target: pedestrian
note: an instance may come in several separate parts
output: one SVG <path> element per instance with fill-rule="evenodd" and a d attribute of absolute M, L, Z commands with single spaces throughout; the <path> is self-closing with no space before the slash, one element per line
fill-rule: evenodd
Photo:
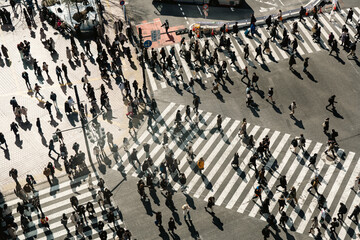
<path fill-rule="evenodd" d="M 306 20 L 302 17 L 304 17 L 306 13 L 306 10 L 302 5 L 299 12 L 299 19 L 300 23 L 302 21 L 306 22 L 304 21 Z"/>
<path fill-rule="evenodd" d="M 316 166 L 316 162 L 317 154 L 316 152 L 314 155 L 310 157 L 308 167 L 310 168 L 311 165 L 313 165 L 315 169 L 316 170 L 317 170 Z"/>
<path fill-rule="evenodd" d="M 318 189 L 318 185 L 322 185 L 321 184 L 318 177 L 315 177 L 315 178 L 311 180 L 311 185 L 308 189 L 309 193 L 313 187 L 318 195 L 319 194 Z"/>
<path fill-rule="evenodd" d="M 168 231 L 172 233 L 173 234 L 174 234 L 174 230 L 177 229 L 175 222 L 173 217 L 170 217 L 170 219 L 168 223 Z"/>
<path fill-rule="evenodd" d="M 329 118 L 326 118 L 322 125 L 323 127 L 323 132 L 326 133 L 328 132 L 329 128 Z"/>
<path fill-rule="evenodd" d="M 284 194 L 281 194 L 280 198 L 278 200 L 279 208 L 279 212 L 282 212 L 286 204 L 286 203 L 285 199 Z"/>
<path fill-rule="evenodd" d="M 358 192 L 360 188 L 360 177 L 358 176 L 357 176 L 354 182 L 354 186 L 350 188 L 356 192 L 354 193 L 358 193 Z"/>
<path fill-rule="evenodd" d="M 248 59 L 249 53 L 249 44 L 245 44 L 244 49 L 244 59 Z"/>
<path fill-rule="evenodd" d="M 158 227 L 162 226 L 162 214 L 160 211 L 155 213 L 156 217 L 156 219 L 155 223 Z"/>
<path fill-rule="evenodd" d="M 19 106 L 15 97 L 11 97 L 13 98 L 10 100 L 10 105 L 12 105 L 13 111 L 14 113 L 17 106 L 18 107 Z"/>
<path fill-rule="evenodd" d="M 198 169 L 200 174 L 203 175 L 202 171 L 204 170 L 204 163 L 205 161 L 203 157 L 201 157 L 197 162 Z"/>
<path fill-rule="evenodd" d="M 286 212 L 284 211 L 282 211 L 281 214 L 279 226 L 283 228 L 287 227 L 286 226 L 285 224 L 286 224 L 289 218 L 286 214 Z"/>
<path fill-rule="evenodd" d="M 337 214 L 338 218 L 339 223 L 340 222 L 344 222 L 343 217 L 343 215 L 347 213 L 347 208 L 345 204 L 341 202 L 340 203 L 340 207 Z"/>
<path fill-rule="evenodd" d="M 169 34 L 168 29 L 169 31 L 169 23 L 167 19 L 165 21 L 161 26 L 161 27 L 165 27 L 166 33 Z"/>
<path fill-rule="evenodd" d="M 207 206 L 205 208 L 206 211 L 208 211 L 208 207 L 210 209 L 212 214 L 214 213 L 213 208 L 213 207 L 215 204 L 215 197 L 211 196 L 213 197 L 209 197 L 208 199 Z"/>
<path fill-rule="evenodd" d="M 339 223 L 336 218 L 333 218 L 333 221 L 329 224 L 331 225 L 330 229 L 331 233 L 336 234 L 334 235 L 338 235 L 336 233 L 336 227 L 340 226 L 339 225 Z"/>
<path fill-rule="evenodd" d="M 182 207 L 184 218 L 185 222 L 186 220 L 186 216 L 187 216 L 189 221 L 191 221 L 190 210 L 191 209 L 189 205 L 188 204 L 184 204 Z"/>
<path fill-rule="evenodd" d="M 290 117 L 294 117 L 293 116 L 295 112 L 296 107 L 297 108 L 296 102 L 294 101 L 290 104 L 289 108 L 291 112 L 290 113 Z"/>
<path fill-rule="evenodd" d="M 125 151 L 128 152 L 129 144 L 130 146 L 129 140 L 125 137 L 124 136 L 123 142 L 123 146 Z"/>
<path fill-rule="evenodd" d="M 59 157 L 59 153 L 55 150 L 54 142 L 52 138 L 49 142 L 49 148 L 48 146 L 49 149 L 49 153 L 48 154 L 51 158 L 51 152 L 53 152 L 57 154 Z"/>
<path fill-rule="evenodd" d="M 336 95 L 332 95 L 328 100 L 329 103 L 326 107 L 327 110 L 329 106 L 332 106 L 333 111 L 335 109 L 335 105 L 334 104 L 338 102 L 335 101 Z"/>
<path fill-rule="evenodd" d="M 307 70 L 308 65 L 309 67 L 308 60 L 309 62 L 309 57 L 306 57 L 304 61 L 303 68 L 304 66 L 303 71 L 305 73 L 309 72 Z"/>
<path fill-rule="evenodd" d="M 293 65 L 297 64 L 296 63 L 295 56 L 294 54 L 291 54 L 289 60 L 289 70 L 294 71 Z"/>
<path fill-rule="evenodd" d="M 42 70 L 46 72 L 48 78 L 50 78 L 49 74 L 48 65 L 45 61 L 44 63 L 43 61 Z"/>
<path fill-rule="evenodd" d="M 5 144 L 6 149 L 8 149 L 8 144 L 7 146 L 6 140 L 3 133 L 1 131 L 0 133 L 0 145 Z"/>
<path fill-rule="evenodd" d="M 9 176 L 13 178 L 17 185 L 19 184 L 17 177 L 18 179 L 18 171 L 14 168 L 12 168 L 9 172 Z"/>
<path fill-rule="evenodd" d="M 42 212 L 40 221 L 43 226 L 44 227 L 48 228 L 49 230 L 50 228 L 48 221 L 49 221 L 48 217 L 46 217 Z"/>
<path fill-rule="evenodd" d="M 273 87 L 270 87 L 268 91 L 268 96 L 266 100 L 269 101 L 270 100 L 272 104 L 275 104 L 275 101 L 273 99 L 273 95 L 274 91 L 273 93 Z"/>
<path fill-rule="evenodd" d="M 40 93 L 41 86 L 39 86 L 36 82 L 35 84 L 34 90 L 35 92 L 35 98 L 36 96 L 36 99 L 39 94 L 41 98 L 44 99 L 44 98 Z"/>
<path fill-rule="evenodd" d="M 43 173 L 46 177 L 50 185 L 51 187 L 52 185 L 52 183 L 50 179 L 51 170 L 47 167 L 45 167 Z"/>
<path fill-rule="evenodd" d="M 59 83 L 63 84 L 63 78 L 61 72 L 62 74 L 62 69 L 58 66 L 56 66 L 56 72 L 57 78 Z"/>
<path fill-rule="evenodd" d="M 248 77 L 249 71 L 248 73 L 248 68 L 246 65 L 245 68 L 243 71 L 243 77 L 241 79 L 242 82 L 244 78 L 247 78 L 248 80 L 248 84 L 250 82 L 249 75 Z"/>
<path fill-rule="evenodd" d="M 240 139 L 247 137 L 246 126 L 247 126 L 247 122 L 246 118 L 243 118 L 239 133 L 239 135 L 238 133 Z"/>
<path fill-rule="evenodd" d="M 270 232 L 269 225 L 266 225 L 262 230 L 262 234 L 264 238 L 264 240 L 268 239 L 270 236 Z"/>
<path fill-rule="evenodd" d="M 353 10 L 354 9 L 350 8 L 347 15 L 345 23 L 347 23 L 348 19 L 349 20 L 352 22 L 353 22 L 352 17 L 353 19 Z"/>
<path fill-rule="evenodd" d="M 19 127 L 17 123 L 13 122 L 12 122 L 10 126 L 10 130 L 14 132 L 16 138 L 19 138 L 19 133 L 18 132 L 19 130 L 18 129 Z"/>
<path fill-rule="evenodd" d="M 217 116 L 217 125 L 218 131 L 222 131 L 222 125 L 221 127 L 222 122 L 222 118 L 220 114 Z"/>
<path fill-rule="evenodd" d="M 67 231 L 69 234 L 70 232 L 70 231 L 68 227 L 67 228 L 68 218 L 64 212 L 61 219 L 61 222 L 64 227 Z"/>
<path fill-rule="evenodd" d="M 298 200 L 296 194 L 296 188 L 293 186 L 291 189 L 287 199 L 287 201 L 290 201 L 295 200 L 296 205 L 298 205 Z"/>
<path fill-rule="evenodd" d="M 257 58 L 259 55 L 264 63 L 264 57 L 263 59 L 261 44 L 259 44 L 257 48 L 255 50 L 256 52 L 255 59 L 257 62 Z"/>
<path fill-rule="evenodd" d="M 309 233 L 313 234 L 313 230 L 316 229 L 318 230 L 318 233 L 320 233 L 319 222 L 317 218 L 317 216 L 314 216 L 311 220 L 311 227 L 309 231 Z"/>
<path fill-rule="evenodd" d="M 329 55 L 333 54 L 331 53 L 335 51 L 337 58 L 339 53 L 339 52 L 337 40 L 334 39 L 331 46 L 331 52 L 330 50 Z"/>
<path fill-rule="evenodd" d="M 280 182 L 276 187 L 276 190 L 280 185 L 283 189 L 284 187 L 284 191 L 287 192 L 286 189 L 287 191 L 287 182 L 286 177 L 285 175 L 281 175 L 279 179 L 279 183 Z"/>
<path fill-rule="evenodd" d="M 96 199 L 98 203 L 100 208 L 102 209 L 102 205 L 104 207 L 104 211 L 106 209 L 104 201 L 104 196 L 103 192 L 99 190 L 96 196 Z"/>
<path fill-rule="evenodd" d="M 94 216 L 95 212 L 94 207 L 92 203 L 92 202 L 89 201 L 86 205 L 86 210 L 87 210 L 89 214 L 89 218 L 95 217 Z"/>
<path fill-rule="evenodd" d="M 31 90 L 32 89 L 29 79 L 28 73 L 25 71 L 22 73 L 23 80 L 24 79 L 28 90 Z"/>
<path fill-rule="evenodd" d="M 351 215 L 347 217 L 358 225 L 359 223 L 358 218 L 359 212 L 360 214 L 360 209 L 359 205 L 356 205 Z M 354 216 L 355 220 L 355 221 L 352 219 Z"/>
<path fill-rule="evenodd" d="M 353 42 L 350 44 L 350 51 L 348 55 L 347 56 L 347 57 L 352 56 L 354 59 L 356 56 L 356 48 L 357 40 Z"/>
<path fill-rule="evenodd" d="M 254 195 L 252 199 L 254 202 L 254 199 L 260 198 L 261 203 L 262 202 L 262 198 L 261 195 L 262 191 L 262 187 L 263 186 L 259 185 L 255 188 L 254 193 Z"/>

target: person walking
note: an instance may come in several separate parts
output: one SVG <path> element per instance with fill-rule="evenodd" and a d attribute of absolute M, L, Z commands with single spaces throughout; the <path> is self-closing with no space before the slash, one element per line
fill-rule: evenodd
<path fill-rule="evenodd" d="M 28 73 L 25 71 L 22 73 L 23 80 L 24 79 L 28 90 L 31 90 L 32 89 L 29 79 Z"/>
<path fill-rule="evenodd" d="M 51 152 L 53 152 L 57 154 L 59 157 L 59 153 L 55 150 L 54 142 L 52 138 L 49 142 L 49 148 L 48 146 L 49 149 L 49 153 L 48 154 L 51 158 Z"/>
<path fill-rule="evenodd" d="M 351 215 L 347 217 L 358 225 L 359 223 L 358 218 L 359 212 L 360 214 L 360 209 L 359 205 L 356 205 Z M 352 219 L 355 218 L 354 220 Z"/>
<path fill-rule="evenodd" d="M 270 236 L 270 232 L 269 225 L 266 225 L 262 230 L 262 234 L 264 238 L 264 240 L 267 240 Z"/>
<path fill-rule="evenodd" d="M 205 161 L 203 157 L 202 157 L 197 161 L 197 165 L 200 175 L 203 175 L 202 171 L 204 170 L 204 163 Z"/>
<path fill-rule="evenodd" d="M 335 109 L 335 105 L 334 104 L 338 102 L 335 101 L 336 95 L 332 95 L 328 100 L 329 103 L 326 107 L 327 110 L 328 108 L 328 107 L 332 106 L 333 111 Z"/>
<path fill-rule="evenodd" d="M 261 195 L 262 191 L 262 187 L 263 186 L 259 185 L 255 188 L 254 192 L 254 196 L 252 198 L 253 202 L 254 200 L 255 199 L 260 198 L 261 203 L 262 202 L 262 198 Z"/>
<path fill-rule="evenodd" d="M 339 52 L 337 40 L 334 39 L 331 45 L 331 49 L 329 53 L 329 55 L 332 55 L 332 52 L 335 52 L 337 57 L 339 56 L 339 54 L 338 56 Z"/>
<path fill-rule="evenodd" d="M 326 133 L 328 132 L 329 128 L 329 118 L 326 118 L 323 123 L 322 125 L 323 127 L 323 132 Z"/>
<path fill-rule="evenodd" d="M 353 22 L 352 17 L 353 19 L 353 13 L 354 13 L 352 8 L 350 8 L 347 15 L 345 22 L 346 25 L 349 19 L 351 22 Z"/>
<path fill-rule="evenodd" d="M 329 224 L 331 225 L 330 229 L 331 233 L 337 235 L 336 231 L 336 227 L 340 226 L 339 225 L 339 223 L 337 219 L 335 218 L 333 218 L 333 221 Z"/>
<path fill-rule="evenodd" d="M 44 99 L 44 98 L 40 93 L 41 86 L 39 86 L 36 82 L 35 84 L 34 90 L 35 92 L 35 98 L 36 96 L 36 99 L 39 94 L 41 98 Z"/>
<path fill-rule="evenodd" d="M 309 65 L 308 60 L 309 62 L 309 57 L 306 57 L 303 64 L 303 71 L 304 73 L 308 73 L 307 68 Z"/>
<path fill-rule="evenodd" d="M 188 204 L 184 204 L 182 207 L 184 219 L 186 222 L 186 217 L 188 217 L 188 220 L 191 221 L 190 210 L 191 209 L 189 205 Z"/>
<path fill-rule="evenodd" d="M 52 183 L 50 179 L 51 170 L 47 167 L 45 167 L 43 173 L 46 177 L 50 185 L 51 187 L 52 185 Z"/>
<path fill-rule="evenodd" d="M 8 146 L 4 135 L 1 131 L 0 134 L 0 146 L 3 144 L 5 144 L 6 149 L 8 149 Z"/>
<path fill-rule="evenodd" d="M 12 122 L 10 126 L 10 130 L 14 132 L 16 138 L 18 139 L 20 137 L 18 132 L 19 132 L 18 128 L 19 128 L 18 124 L 14 122 Z"/>
<path fill-rule="evenodd" d="M 217 117 L 217 127 L 218 131 L 222 131 L 222 125 L 221 127 L 222 123 L 222 116 L 219 114 Z"/>
<path fill-rule="evenodd" d="M 282 212 L 284 208 L 286 205 L 285 197 L 284 194 L 281 194 L 280 198 L 278 200 L 279 208 L 279 212 Z"/>
<path fill-rule="evenodd" d="M 173 217 L 170 217 L 170 219 L 168 223 L 168 231 L 172 233 L 173 234 L 174 234 L 174 230 L 177 229 L 175 222 Z"/>
<path fill-rule="evenodd" d="M 290 113 L 290 117 L 294 117 L 293 116 L 295 112 L 296 107 L 297 108 L 296 102 L 294 101 L 290 104 L 289 108 L 291 112 Z"/>
<path fill-rule="evenodd" d="M 43 226 L 44 227 L 48 228 L 49 230 L 50 228 L 48 221 L 49 221 L 48 217 L 46 217 L 42 212 L 41 216 L 40 221 Z"/>
<path fill-rule="evenodd" d="M 249 55 L 249 44 L 245 44 L 244 49 L 244 59 L 248 59 Z"/>
<path fill-rule="evenodd" d="M 357 176 L 354 182 L 354 186 L 350 188 L 354 191 L 355 191 L 356 195 L 357 194 L 360 188 L 360 177 L 358 176 Z"/>
<path fill-rule="evenodd" d="M 13 98 L 10 100 L 10 105 L 12 105 L 13 112 L 15 112 L 15 109 L 19 106 L 15 97 L 11 97 Z"/>
<path fill-rule="evenodd" d="M 294 71 L 293 65 L 297 64 L 296 63 L 295 56 L 294 54 L 291 54 L 289 60 L 289 70 Z"/>
<path fill-rule="evenodd" d="M 208 213 L 208 207 L 211 211 L 211 213 L 214 213 L 213 208 L 213 207 L 215 204 L 215 197 L 211 196 L 213 197 L 209 197 L 208 199 L 207 206 L 206 205 L 205 209 Z"/>
<path fill-rule="evenodd" d="M 103 192 L 99 190 L 97 193 L 96 198 L 96 199 L 98 203 L 100 208 L 102 209 L 103 206 L 104 210 L 106 210 L 106 208 L 104 202 L 104 196 Z"/>
<path fill-rule="evenodd" d="M 276 190 L 279 186 L 283 188 L 284 188 L 284 192 L 287 192 L 287 182 L 286 177 L 285 175 L 281 175 L 279 179 L 279 183 L 280 182 L 276 187 Z"/>
<path fill-rule="evenodd" d="M 317 216 L 314 216 L 311 220 L 311 226 L 309 232 L 309 233 L 313 234 L 313 230 L 316 229 L 318 230 L 318 233 L 320 233 L 319 222 Z"/>
<path fill-rule="evenodd" d="M 257 58 L 259 55 L 264 63 L 264 58 L 263 58 L 261 45 L 260 43 L 256 49 L 255 48 L 256 54 L 255 59 L 257 62 Z"/>
<path fill-rule="evenodd" d="M 163 226 L 162 225 L 162 213 L 159 211 L 155 213 L 156 217 L 156 219 L 155 224 L 159 227 Z"/>
<path fill-rule="evenodd" d="M 165 30 L 167 34 L 169 34 L 168 30 L 169 32 L 169 23 L 167 19 L 165 21 L 161 26 L 161 27 L 165 27 Z"/>
<path fill-rule="evenodd" d="M 287 201 L 290 201 L 295 200 L 296 205 L 298 205 L 297 193 L 295 192 L 297 192 L 295 187 L 293 186 L 291 189 L 287 199 Z"/>
<path fill-rule="evenodd" d="M 314 188 L 317 194 L 319 194 L 318 190 L 318 186 L 321 185 L 320 180 L 319 182 L 319 177 L 316 177 L 311 180 L 311 185 L 308 189 L 308 192 L 311 192 L 311 189 Z"/>
<path fill-rule="evenodd" d="M 268 96 L 266 100 L 269 101 L 270 99 L 271 102 L 269 103 L 275 104 L 275 101 L 273 99 L 273 93 L 274 95 L 273 87 L 270 87 L 268 91 Z"/>
<path fill-rule="evenodd" d="M 18 178 L 18 173 L 17 169 L 13 168 L 9 171 L 9 176 L 13 178 L 16 183 L 16 185 L 19 185 Z"/>
<path fill-rule="evenodd" d="M 69 234 L 70 232 L 70 231 L 68 227 L 67 228 L 68 218 L 64 212 L 61 219 L 61 223 L 67 231 Z"/>
<path fill-rule="evenodd" d="M 318 170 L 316 167 L 316 163 L 317 153 L 314 154 L 314 155 L 310 157 L 308 167 L 309 167 L 309 169 L 312 164 L 314 168 L 316 170 Z"/>
<path fill-rule="evenodd" d="M 337 214 L 338 218 L 339 223 L 340 222 L 344 222 L 343 218 L 344 214 L 348 213 L 347 212 L 347 208 L 345 204 L 341 202 L 340 203 L 340 207 Z"/>

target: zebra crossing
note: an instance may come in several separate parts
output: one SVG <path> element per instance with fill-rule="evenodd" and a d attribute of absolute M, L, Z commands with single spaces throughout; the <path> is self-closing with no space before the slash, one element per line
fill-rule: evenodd
<path fill-rule="evenodd" d="M 214 196 L 216 200 L 215 204 L 261 220 L 266 220 L 259 212 L 261 204 L 259 199 L 252 201 L 254 190 L 258 185 L 255 171 L 247 166 L 255 150 L 248 147 L 245 140 L 240 138 L 238 133 L 241 125 L 241 121 L 223 116 L 222 127 L 222 132 L 217 129 L 217 114 L 199 110 L 199 125 L 195 126 L 193 120 L 187 120 L 183 119 L 180 134 L 175 131 L 176 127 L 174 122 L 177 109 L 185 116 L 185 106 L 173 103 L 169 103 L 162 112 L 155 116 L 151 126 L 147 126 L 147 130 L 139 133 L 136 141 L 128 151 L 121 154 L 121 161 L 113 167 L 113 170 L 122 171 L 135 177 L 143 177 L 141 170 L 135 170 L 129 162 L 130 152 L 136 148 L 138 159 L 142 162 L 147 158 L 142 144 L 148 143 L 150 147 L 149 155 L 153 160 L 156 169 L 165 158 L 165 149 L 162 143 L 163 134 L 167 133 L 170 139 L 167 146 L 174 153 L 173 157 L 179 161 L 179 170 L 187 176 L 186 192 L 195 198 L 207 201 L 209 197 Z M 330 215 L 336 216 L 339 203 L 343 202 L 348 206 L 350 214 L 355 204 L 359 204 L 360 193 L 356 194 L 350 189 L 359 173 L 360 157 L 353 152 L 346 152 L 339 147 L 335 164 L 329 164 L 324 152 L 327 148 L 327 144 L 306 139 L 305 151 L 299 150 L 297 154 L 293 153 L 289 146 L 294 136 L 264 127 L 247 123 L 247 129 L 248 135 L 253 135 L 257 146 L 266 135 L 270 138 L 270 149 L 271 155 L 266 163 L 263 163 L 266 170 L 267 187 L 261 195 L 264 200 L 267 196 L 271 199 L 269 209 L 279 222 L 279 217 L 277 200 L 282 192 L 276 189 L 280 175 L 286 175 L 289 189 L 293 186 L 297 189 L 298 205 L 288 203 L 288 207 L 284 210 L 289 217 L 288 228 L 292 228 L 299 233 L 306 233 L 310 228 L 312 218 L 321 214 L 317 208 L 317 198 L 307 191 L 310 186 L 310 180 L 316 176 L 322 181 L 318 191 L 326 197 Z M 355 229 L 355 224 L 347 218 L 346 223 L 339 231 L 339 239 L 348 239 L 353 238 L 351 229 Z M 169 181 L 176 192 L 181 188 L 176 173 L 170 173 Z M 308 168 L 308 159 L 316 153 L 318 154 L 316 169 Z M 202 175 L 198 172 L 196 162 L 201 157 L 205 158 L 205 168 Z M 186 150 L 190 143 L 196 156 L 194 161 L 189 160 Z M 239 168 L 234 168 L 231 163 L 236 152 L 240 157 Z M 331 233 L 325 231 L 322 236 L 330 237 Z"/>
<path fill-rule="evenodd" d="M 252 66 L 259 65 L 264 63 L 268 64 L 273 62 L 277 62 L 288 59 L 290 55 L 290 50 L 280 49 L 279 39 L 275 42 L 270 42 L 271 55 L 263 54 L 265 63 L 259 57 L 257 62 L 255 59 L 255 49 L 258 45 L 263 43 L 266 39 L 271 37 L 266 29 L 266 25 L 261 25 L 257 27 L 257 33 L 252 38 L 246 37 L 243 30 L 238 32 L 239 37 L 235 37 L 231 34 L 228 35 L 232 44 L 231 51 L 235 52 L 237 66 L 242 70 L 247 66 Z M 336 11 L 332 21 L 330 13 L 319 14 L 319 25 L 322 29 L 320 43 L 313 42 L 311 30 L 316 21 L 309 17 L 305 18 L 305 23 L 298 23 L 299 33 L 295 34 L 289 34 L 291 42 L 296 37 L 298 41 L 298 46 L 297 50 L 300 55 L 308 54 L 330 49 L 327 40 L 331 31 L 337 40 L 342 32 L 342 26 L 345 25 L 346 16 L 349 9 L 345 10 Z M 178 43 L 174 44 L 176 60 L 172 59 L 175 67 L 174 71 L 167 70 L 164 76 L 158 65 L 153 73 L 146 63 L 146 70 L 152 90 L 155 91 L 165 88 L 169 85 L 173 87 L 188 83 L 190 78 L 199 79 L 204 79 L 205 84 L 214 78 L 214 72 L 210 72 L 207 65 L 203 69 L 198 69 L 194 66 L 189 67 L 180 53 L 181 46 Z M 351 40 L 353 41 L 356 34 L 356 22 L 359 22 L 360 11 L 359 7 L 352 8 L 354 12 L 353 19 L 354 22 L 348 22 L 347 27 L 348 27 Z M 228 72 L 236 72 L 237 70 L 232 64 L 227 51 L 225 50 L 219 53 L 219 60 L 228 62 L 227 67 Z M 215 36 L 207 38 L 210 44 L 210 48 L 212 52 L 219 44 L 220 40 L 219 36 Z M 291 32 L 293 22 L 298 19 L 290 19 L 283 22 L 281 26 Z M 250 54 L 248 59 L 244 59 L 244 45 L 249 43 Z M 202 48 L 204 46 L 205 38 L 198 39 Z M 278 36 L 282 40 L 282 29 L 279 27 Z M 168 56 L 170 51 L 170 45 L 165 47 Z M 183 74 L 178 72 L 181 65 L 183 69 Z M 178 78 L 181 74 L 183 81 Z M 192 60 L 194 60 L 194 55 L 192 52 Z M 160 51 L 160 48 L 155 50 Z"/>
<path fill-rule="evenodd" d="M 103 230 L 108 233 L 108 238 L 114 239 L 116 234 L 113 230 L 115 225 L 123 227 L 123 223 L 119 218 L 119 210 L 112 205 L 105 204 L 107 211 L 113 211 L 115 218 L 115 223 L 107 223 L 107 212 L 100 207 L 95 199 L 97 193 L 100 189 L 97 185 L 98 181 L 95 174 L 91 172 L 93 189 L 89 189 L 87 175 L 75 178 L 71 181 L 66 177 L 59 178 L 60 184 L 49 187 L 46 182 L 45 187 L 39 190 L 35 187 L 34 196 L 39 196 L 42 211 L 49 220 L 50 230 L 44 228 L 40 222 L 40 218 L 41 213 L 36 210 L 31 209 L 32 205 L 28 204 L 29 210 L 25 210 L 25 215 L 33 220 L 29 224 L 29 230 L 24 233 L 21 227 L 20 214 L 16 212 L 18 202 L 23 202 L 14 195 L 7 196 L 4 203 L 0 203 L 1 208 L 5 204 L 12 209 L 14 220 L 18 227 L 17 232 L 18 239 L 64 239 L 70 237 L 69 239 L 82 239 L 80 235 L 76 235 L 75 225 L 70 220 L 70 215 L 74 210 L 71 205 L 69 197 L 76 196 L 80 205 L 85 205 L 90 201 L 94 206 L 95 213 L 93 218 L 89 218 L 86 212 L 87 219 L 84 219 L 84 228 L 83 232 L 85 237 L 89 237 L 92 239 L 100 239 L 98 226 L 99 220 L 105 223 Z M 70 232 L 69 234 L 60 221 L 64 212 L 69 219 L 67 225 Z"/>

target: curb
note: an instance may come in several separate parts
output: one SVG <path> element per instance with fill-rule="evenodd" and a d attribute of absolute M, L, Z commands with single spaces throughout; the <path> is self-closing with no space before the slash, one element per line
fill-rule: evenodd
<path fill-rule="evenodd" d="M 230 27 L 231 25 L 235 25 L 235 22 L 238 22 L 238 27 L 241 28 L 249 27 L 250 21 L 250 19 L 243 19 L 243 20 L 227 22 L 197 22 L 190 25 L 189 29 L 192 29 L 194 24 L 207 25 L 209 29 L 210 28 L 217 28 L 222 26 L 225 24 L 229 26 Z M 282 13 L 283 20 L 294 18 L 299 16 L 299 12 L 300 8 L 298 8 L 291 10 Z M 329 3 L 329 0 L 312 0 L 304 6 L 304 9 L 309 10 L 310 10 L 315 6 L 317 6 L 324 2 L 325 3 Z M 256 20 L 256 25 L 261 25 L 265 24 L 266 16 L 261 17 Z M 276 17 L 277 15 L 272 13 L 271 17 Z"/>

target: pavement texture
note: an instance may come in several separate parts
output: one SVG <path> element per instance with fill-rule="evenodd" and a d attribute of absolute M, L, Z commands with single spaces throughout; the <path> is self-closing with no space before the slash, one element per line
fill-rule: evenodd
<path fill-rule="evenodd" d="M 1 80 L 0 88 L 2 107 L 0 108 L 2 123 L 0 129 L 4 134 L 9 146 L 9 151 L 4 150 L 1 165 L 2 170 L 0 175 L 1 191 L 4 195 L 13 191 L 15 184 L 8 174 L 11 168 L 16 168 L 19 173 L 19 180 L 21 184 L 25 183 L 26 174 L 32 174 L 38 182 L 47 181 L 42 172 L 49 161 L 54 162 L 56 167 L 56 175 L 61 175 L 65 172 L 62 166 L 62 160 L 56 161 L 57 155 L 48 156 L 48 143 L 56 129 L 66 130 L 81 126 L 77 112 L 68 117 L 64 111 L 64 103 L 70 95 L 76 101 L 74 90 L 74 84 L 78 87 L 80 101 L 86 106 L 86 110 L 90 109 L 90 104 L 84 90 L 81 78 L 87 74 L 89 81 L 94 87 L 96 97 L 100 98 L 100 85 L 105 84 L 113 112 L 99 116 L 99 122 L 106 132 L 111 132 L 114 137 L 114 143 L 121 147 L 123 138 L 128 135 L 128 119 L 125 115 L 127 102 L 123 101 L 114 77 L 108 85 L 101 79 L 98 67 L 95 63 L 96 53 L 96 44 L 91 42 L 91 50 L 94 55 L 87 57 L 86 67 L 79 61 L 67 61 L 65 48 L 70 45 L 70 40 L 62 35 L 46 23 L 42 25 L 37 12 L 35 12 L 35 22 L 31 32 L 27 27 L 21 10 L 23 6 L 18 3 L 15 15 L 6 1 L 0 6 L 7 8 L 11 13 L 15 29 L 11 31 L 6 26 L 2 26 L 1 42 L 9 49 L 10 63 L 1 58 L 0 62 L 1 70 L 0 76 Z M 21 59 L 17 46 L 23 39 L 30 42 L 30 54 L 41 64 L 46 61 L 49 66 L 49 78 L 43 71 L 43 78 L 35 76 L 32 66 Z M 19 126 L 20 140 L 16 141 L 14 134 L 10 130 L 10 123 L 16 120 L 9 101 L 14 95 L 19 105 L 27 107 L 29 122 L 18 122 Z M 126 59 L 122 57 L 122 68 L 124 75 L 131 83 L 136 79 L 141 89 L 142 83 L 142 76 L 135 52 L 128 42 L 124 44 L 130 46 L 133 56 L 131 65 Z M 105 29 L 111 41 L 114 39 L 113 20 L 123 19 L 122 10 L 116 2 L 107 2 L 105 16 L 106 22 Z M 67 130 L 63 134 L 69 155 L 73 155 L 72 144 L 77 141 L 80 145 L 80 150 L 87 154 L 82 129 Z M 21 75 L 24 70 L 29 74 L 31 86 L 37 83 L 42 87 L 40 93 L 44 96 L 44 100 L 40 100 L 34 97 L 33 91 L 28 91 Z M 44 105 L 50 95 L 51 90 L 57 94 L 57 102 L 60 109 L 56 112 L 53 107 L 54 118 L 52 121 Z M 40 28 L 44 28 L 47 39 L 53 37 L 57 54 L 51 54 L 40 41 Z M 58 82 L 55 72 L 55 67 L 64 63 L 68 66 L 68 79 L 63 84 Z M 140 113 L 134 120 L 134 127 L 138 128 L 143 117 Z M 40 118 L 43 135 L 39 134 L 38 130 L 35 124 L 36 118 Z M 75 39 L 80 52 L 84 51 L 83 40 Z M 86 160 L 87 165 L 95 164 L 87 155 Z M 93 154 L 94 144 L 90 143 L 90 154 Z M 55 143 L 55 150 L 59 152 L 59 143 Z M 107 168 L 101 165 L 100 170 L 105 173 Z M 107 144 L 104 152 L 110 152 Z M 91 114 L 86 112 L 90 118 Z"/>

